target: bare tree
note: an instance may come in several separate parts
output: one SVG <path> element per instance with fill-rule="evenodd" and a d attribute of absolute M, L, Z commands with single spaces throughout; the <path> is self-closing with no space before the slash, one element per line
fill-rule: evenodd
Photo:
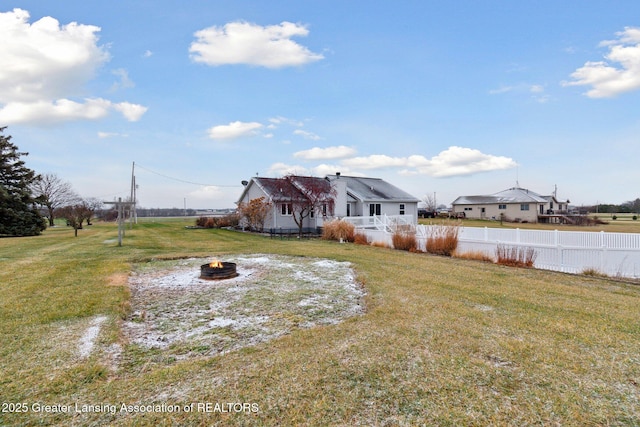
<path fill-rule="evenodd" d="M 315 177 L 308 177 L 288 175 L 282 178 L 281 194 L 286 199 L 290 205 L 291 214 L 299 229 L 299 235 L 302 235 L 304 220 L 313 215 L 332 216 L 334 211 L 335 197 L 335 190 L 328 180 Z"/>
<path fill-rule="evenodd" d="M 263 197 L 256 198 L 251 200 L 247 203 L 240 203 L 238 206 L 238 211 L 241 216 L 246 219 L 246 220 L 251 230 L 262 231 L 264 227 L 264 222 L 272 207 L 272 203 L 270 202 L 263 196 Z"/>
<path fill-rule="evenodd" d="M 92 225 L 91 221 L 97 211 L 101 209 L 103 205 L 103 203 L 100 199 L 96 198 L 87 198 L 82 201 L 82 204 L 86 207 L 87 211 L 87 217 L 85 218 L 87 225 Z"/>
<path fill-rule="evenodd" d="M 55 210 L 63 206 L 70 205 L 78 202 L 80 198 L 74 191 L 70 183 L 59 178 L 56 174 L 50 173 L 46 173 L 31 185 L 31 189 L 36 199 L 37 203 L 46 208 L 48 212 L 49 223 L 50 227 L 54 225 L 54 218 Z"/>
<path fill-rule="evenodd" d="M 435 212 L 437 210 L 435 194 L 426 194 L 422 197 L 422 201 L 425 203 L 427 211 Z"/>
<path fill-rule="evenodd" d="M 69 225 L 73 227 L 75 236 L 76 238 L 78 234 L 78 229 L 82 229 L 82 225 L 85 220 L 91 216 L 90 210 L 85 203 L 82 202 L 77 204 L 69 205 L 59 208 L 59 216 L 66 219 Z"/>

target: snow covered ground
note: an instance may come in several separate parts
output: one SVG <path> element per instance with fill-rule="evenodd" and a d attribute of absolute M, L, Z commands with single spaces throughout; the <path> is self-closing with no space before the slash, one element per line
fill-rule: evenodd
<path fill-rule="evenodd" d="M 213 259 L 189 259 L 166 261 L 156 261 L 139 265 L 130 279 L 132 314 L 124 324 L 124 332 L 129 341 L 148 349 L 156 347 L 180 359 L 196 355 L 213 355 L 260 343 L 286 334 L 295 329 L 338 323 L 344 319 L 364 312 L 363 297 L 365 292 L 357 282 L 350 263 L 326 259 L 262 254 L 223 256 L 220 261 L 236 262 L 239 275 L 232 279 L 213 281 L 199 279 L 201 265 Z"/>

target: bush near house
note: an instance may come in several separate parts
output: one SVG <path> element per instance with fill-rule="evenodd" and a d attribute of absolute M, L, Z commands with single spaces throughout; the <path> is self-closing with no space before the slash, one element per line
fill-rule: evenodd
<path fill-rule="evenodd" d="M 216 228 L 237 227 L 239 223 L 239 215 L 235 214 L 231 214 L 221 217 L 200 217 L 196 219 L 196 226 L 206 228 Z"/>
<path fill-rule="evenodd" d="M 352 242 L 355 240 L 355 226 L 348 222 L 340 220 L 334 220 L 324 224 L 323 228 L 322 239 L 327 240 L 332 240 L 339 241 L 342 239 L 343 241 Z"/>

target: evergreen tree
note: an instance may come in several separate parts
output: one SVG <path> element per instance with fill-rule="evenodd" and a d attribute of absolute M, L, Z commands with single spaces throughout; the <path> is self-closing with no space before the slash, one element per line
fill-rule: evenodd
<path fill-rule="evenodd" d="M 35 201 L 31 193 L 30 187 L 38 178 L 34 171 L 26 167 L 20 157 L 29 154 L 18 152 L 18 147 L 11 142 L 11 136 L 1 135 L 7 127 L 0 127 L 0 236 L 28 236 L 39 235 L 46 227 L 46 222 L 35 207 Z"/>

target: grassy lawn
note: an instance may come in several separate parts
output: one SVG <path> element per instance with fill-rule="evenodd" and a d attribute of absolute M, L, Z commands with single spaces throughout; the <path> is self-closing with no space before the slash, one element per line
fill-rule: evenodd
<path fill-rule="evenodd" d="M 176 219 L 170 221 L 146 220 L 127 231 L 122 248 L 117 246 L 115 225 L 98 223 L 73 237 L 73 229 L 56 227 L 37 237 L 0 240 L 0 425 L 269 425 L 518 425 L 640 425 L 640 287 L 603 279 L 505 267 L 479 262 L 317 240 L 279 240 L 224 230 L 186 230 L 191 221 Z M 131 294 L 126 280 L 136 264 L 160 258 L 205 257 L 256 253 L 314 257 L 351 262 L 366 293 L 367 312 L 338 324 L 298 330 L 274 340 L 213 357 L 180 360 L 159 351 L 144 351 L 123 339 L 121 321 L 130 314 Z M 104 319 L 92 354 L 84 358 L 78 355 L 78 344 L 98 317 Z M 64 408 L 74 410 L 93 405 L 93 412 L 50 413 Z M 158 405 L 153 412 L 135 412 L 133 405 Z M 130 412 L 121 412 L 122 404 L 129 405 Z"/>

